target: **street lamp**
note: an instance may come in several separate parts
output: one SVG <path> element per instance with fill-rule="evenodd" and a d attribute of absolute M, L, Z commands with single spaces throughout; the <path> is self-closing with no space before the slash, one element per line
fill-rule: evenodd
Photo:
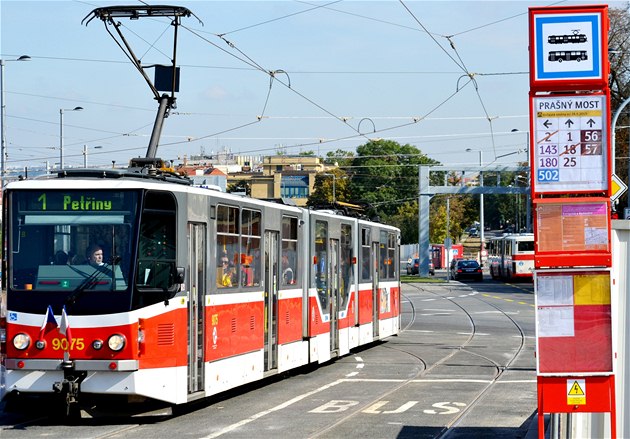
<path fill-rule="evenodd" d="M 59 110 L 60 118 L 60 138 L 59 142 L 60 156 L 60 169 L 61 171 L 64 167 L 63 142 L 63 117 L 64 111 L 79 111 L 83 110 L 83 107 L 78 106 L 72 109 L 61 109 Z"/>
<path fill-rule="evenodd" d="M 84 168 L 87 168 L 88 166 L 88 149 L 87 145 L 84 145 L 83 152 L 83 162 Z M 94 146 L 93 149 L 102 149 L 102 146 Z"/>
<path fill-rule="evenodd" d="M 480 192 L 480 241 L 480 261 L 483 265 L 485 254 L 484 220 L 484 193 Z M 479 153 L 479 165 L 480 169 L 479 174 L 479 186 L 483 191 L 483 173 L 481 169 L 483 165 L 482 150 L 478 150 L 470 148 L 466 148 L 466 152 L 475 152 L 475 151 Z"/>
<path fill-rule="evenodd" d="M 4 182 L 6 171 L 6 160 L 7 156 L 6 149 L 6 131 L 5 127 L 6 123 L 6 112 L 5 95 L 4 80 L 5 76 L 4 71 L 5 62 L 14 61 L 27 61 L 31 59 L 29 55 L 23 55 L 18 58 L 13 60 L 6 60 L 0 59 L 0 132 L 0 143 L 1 141 L 0 150 L 0 188 L 4 188 Z"/>
<path fill-rule="evenodd" d="M 336 178 L 335 174 L 333 174 L 323 173 L 322 176 L 332 176 L 333 180 L 332 202 L 333 206 L 336 202 Z"/>

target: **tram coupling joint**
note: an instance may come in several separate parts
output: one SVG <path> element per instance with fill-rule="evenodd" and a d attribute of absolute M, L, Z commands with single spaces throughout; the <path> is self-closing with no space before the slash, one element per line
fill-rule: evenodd
<path fill-rule="evenodd" d="M 87 376 L 86 372 L 77 373 L 68 369 L 64 369 L 64 380 L 53 383 L 52 388 L 53 392 L 65 396 L 66 402 L 69 404 L 78 402 L 78 399 L 80 391 L 80 384 Z"/>

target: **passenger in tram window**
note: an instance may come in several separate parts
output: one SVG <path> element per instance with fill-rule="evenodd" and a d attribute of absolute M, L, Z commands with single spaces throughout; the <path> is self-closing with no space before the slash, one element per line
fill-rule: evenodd
<path fill-rule="evenodd" d="M 289 255 L 285 252 L 282 256 L 282 285 L 288 285 L 295 283 L 294 271 L 291 265 Z"/>
<path fill-rule="evenodd" d="M 250 286 L 254 285 L 253 274 L 253 269 L 252 264 L 254 256 L 253 255 L 249 255 L 242 253 L 240 258 L 241 286 Z"/>
<path fill-rule="evenodd" d="M 218 268 L 217 277 L 217 283 L 219 287 L 232 287 L 234 284 L 234 276 L 235 274 L 233 265 L 228 258 L 227 253 L 223 253 L 220 259 L 221 264 Z"/>
<path fill-rule="evenodd" d="M 369 259 L 364 257 L 362 260 L 362 275 L 361 279 L 364 280 L 369 280 L 370 278 L 370 272 Z"/>
<path fill-rule="evenodd" d="M 55 253 L 53 260 L 53 264 L 56 265 L 64 265 L 68 264 L 68 254 L 67 254 L 62 250 L 60 250 Z"/>
<path fill-rule="evenodd" d="M 97 244 L 93 244 L 88 247 L 86 254 L 86 258 L 89 265 L 96 266 L 100 266 L 104 265 L 103 258 L 103 250 L 101 246 Z"/>

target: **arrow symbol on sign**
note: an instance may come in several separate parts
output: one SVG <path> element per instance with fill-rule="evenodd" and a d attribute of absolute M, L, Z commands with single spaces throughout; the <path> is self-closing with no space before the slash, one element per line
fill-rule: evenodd
<path fill-rule="evenodd" d="M 570 119 L 568 119 L 565 123 L 567 126 L 568 127 L 570 128 L 573 123 L 574 125 L 574 122 Z"/>
<path fill-rule="evenodd" d="M 587 121 L 587 125 L 588 124 L 591 129 L 595 123 L 596 125 L 596 122 L 594 120 L 590 119 Z"/>
<path fill-rule="evenodd" d="M 546 128 L 548 129 L 551 124 L 552 123 L 548 120 L 546 120 L 543 124 L 545 127 Z"/>

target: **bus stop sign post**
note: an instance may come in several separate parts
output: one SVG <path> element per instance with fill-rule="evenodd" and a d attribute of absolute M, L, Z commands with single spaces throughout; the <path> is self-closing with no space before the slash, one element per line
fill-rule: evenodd
<path fill-rule="evenodd" d="M 533 7 L 529 9 L 530 65 L 530 132 L 531 194 L 535 210 L 534 284 L 536 305 L 536 344 L 539 438 L 544 438 L 544 413 L 611 412 L 611 436 L 616 438 L 616 417 L 612 343 L 611 278 L 611 204 L 610 91 L 608 85 L 608 9 L 605 4 L 579 7 Z"/>

